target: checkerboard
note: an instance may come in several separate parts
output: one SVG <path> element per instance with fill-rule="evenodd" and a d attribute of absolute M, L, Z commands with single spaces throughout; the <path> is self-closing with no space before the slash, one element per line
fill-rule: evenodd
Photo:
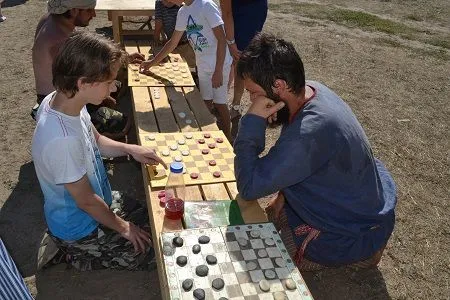
<path fill-rule="evenodd" d="M 167 165 L 174 161 L 179 161 L 183 163 L 184 167 L 184 181 L 186 185 L 214 183 L 235 181 L 234 168 L 234 155 L 232 147 L 222 131 L 203 131 L 201 132 L 177 133 L 158 133 L 145 135 L 143 139 L 141 138 L 143 145 L 155 149 L 158 156 L 162 158 Z M 159 165 L 147 167 L 150 177 L 150 182 L 152 187 L 164 187 L 170 171 Z M 197 178 L 192 178 L 192 174 L 198 174 Z M 214 176 L 214 172 L 217 172 L 218 177 Z M 176 149 L 170 147 L 176 147 Z"/>
<path fill-rule="evenodd" d="M 139 65 L 131 64 L 128 65 L 128 86 L 195 86 L 195 83 L 190 72 L 190 70 L 187 63 L 182 61 L 175 61 L 171 62 L 169 61 L 152 67 L 148 70 L 150 71 L 149 75 L 143 74 L 139 72 Z"/>
<path fill-rule="evenodd" d="M 200 288 L 204 290 L 206 299 L 217 299 L 224 297 L 230 300 L 264 300 L 273 299 L 274 293 L 284 293 L 285 299 L 313 299 L 297 268 L 288 253 L 277 231 L 272 223 L 257 224 L 185 230 L 178 232 L 166 232 L 161 235 L 165 270 L 170 293 L 170 299 L 178 299 L 183 300 L 194 299 L 193 291 Z M 200 244 L 202 250 L 197 254 L 192 253 L 192 245 L 199 244 L 198 238 L 203 235 L 208 236 L 211 242 L 205 244 Z M 198 265 L 207 265 L 209 269 L 208 276 L 202 277 L 197 275 L 195 270 Z M 225 284 L 223 289 L 217 290 L 212 287 L 212 281 L 217 278 L 222 278 Z M 193 286 L 188 292 L 182 288 L 182 282 L 187 279 L 193 279 Z M 259 282 L 265 278 L 270 284 L 270 290 L 266 292 L 260 289 Z M 182 267 L 176 263 L 177 257 L 181 255 L 186 256 L 188 263 Z M 206 261 L 206 255 L 214 255 L 217 259 L 217 263 L 209 266 Z M 174 237 L 180 237 L 184 240 L 183 247 L 176 247 L 173 242 Z M 287 280 L 292 280 L 295 284 L 295 289 L 288 289 L 286 285 Z M 245 246 L 238 242 L 240 238 L 248 241 Z M 269 280 L 266 275 L 268 271 L 275 275 Z M 249 264 L 254 264 L 250 271 Z"/>

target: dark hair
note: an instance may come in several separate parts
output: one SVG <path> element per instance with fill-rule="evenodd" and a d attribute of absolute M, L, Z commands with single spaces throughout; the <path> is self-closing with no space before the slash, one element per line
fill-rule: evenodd
<path fill-rule="evenodd" d="M 77 82 L 81 77 L 84 83 L 89 83 L 107 81 L 112 75 L 112 65 L 116 63 L 125 64 L 127 59 L 127 55 L 119 46 L 103 36 L 83 31 L 72 33 L 61 48 L 52 65 L 53 80 L 53 84 L 57 91 L 66 92 L 71 99 L 78 91 Z"/>
<path fill-rule="evenodd" d="M 276 79 L 281 79 L 285 81 L 292 92 L 297 95 L 301 92 L 305 85 L 305 75 L 302 60 L 294 48 L 293 44 L 282 39 L 277 38 L 271 34 L 259 33 L 252 40 L 247 48 L 243 52 L 237 64 L 237 74 L 242 78 L 249 78 L 264 89 L 269 98 L 274 98 L 272 88 Z"/>
<path fill-rule="evenodd" d="M 62 14 L 61 15 L 67 19 L 70 19 L 72 15 L 71 14 L 71 10 L 68 10 Z"/>

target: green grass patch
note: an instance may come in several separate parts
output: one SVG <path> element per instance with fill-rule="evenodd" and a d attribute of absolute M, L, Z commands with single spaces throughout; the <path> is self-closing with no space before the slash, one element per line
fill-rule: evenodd
<path fill-rule="evenodd" d="M 448 61 L 450 60 L 450 56 L 448 54 L 446 50 L 440 49 L 420 49 L 401 44 L 400 42 L 387 38 L 377 38 L 376 40 L 377 44 L 390 46 L 391 47 L 404 49 L 410 51 L 416 55 L 426 56 L 430 56 L 440 60 Z"/>
<path fill-rule="evenodd" d="M 434 38 L 435 39 L 430 39 L 426 41 L 428 44 L 443 48 L 448 49 L 450 49 L 450 40 L 446 40 Z"/>
<path fill-rule="evenodd" d="M 298 15 L 312 19 L 321 20 L 327 20 L 351 28 L 358 28 L 367 31 L 381 32 L 397 36 L 409 40 L 416 40 L 431 45 L 446 49 L 450 49 L 450 40 L 445 36 L 441 38 L 437 36 L 432 38 L 428 37 L 424 37 L 424 35 L 433 35 L 433 33 L 426 30 L 421 30 L 411 27 L 399 22 L 381 18 L 375 15 L 360 11 L 355 11 L 342 8 L 309 3 L 287 2 L 282 3 L 269 3 L 269 10 L 276 12 Z M 419 21 L 419 17 L 415 15 L 410 15 L 406 18 Z"/>
<path fill-rule="evenodd" d="M 405 18 L 408 20 L 417 21 L 419 22 L 425 20 L 422 17 L 414 14 L 410 14 L 412 15 L 407 15 Z"/>
<path fill-rule="evenodd" d="M 403 24 L 389 20 L 381 18 L 375 15 L 360 11 L 356 11 L 333 7 L 328 7 L 317 4 L 288 2 L 290 3 L 269 4 L 270 9 L 277 12 L 290 13 L 295 13 L 309 18 L 325 20 L 329 20 L 342 25 L 349 27 L 359 28 L 364 30 L 385 32 L 391 34 L 410 34 L 418 32 L 418 31 Z"/>

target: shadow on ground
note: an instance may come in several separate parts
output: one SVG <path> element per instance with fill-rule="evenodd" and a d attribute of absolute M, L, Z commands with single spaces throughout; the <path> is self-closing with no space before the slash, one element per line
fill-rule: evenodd
<path fill-rule="evenodd" d="M 340 268 L 313 272 L 303 273 L 304 280 L 309 288 L 311 293 L 315 299 L 341 299 L 342 295 L 346 295 L 345 299 L 349 300 L 372 299 L 377 299 L 382 300 L 387 299 L 391 299 L 387 291 L 386 284 L 381 272 L 378 268 L 370 269 L 363 269 L 357 270 L 349 268 Z"/>
<path fill-rule="evenodd" d="M 24 4 L 28 1 L 26 0 L 7 0 L 2 3 L 2 8 L 5 8 L 12 7 Z"/>
<path fill-rule="evenodd" d="M 0 211 L 0 234 L 8 250 L 15 262 L 24 277 L 30 276 L 36 272 L 37 260 L 37 255 L 40 242 L 46 229 L 46 225 L 43 213 L 43 198 L 37 178 L 35 174 L 34 165 L 31 161 L 20 167 L 19 178 L 17 184 L 3 206 Z"/>

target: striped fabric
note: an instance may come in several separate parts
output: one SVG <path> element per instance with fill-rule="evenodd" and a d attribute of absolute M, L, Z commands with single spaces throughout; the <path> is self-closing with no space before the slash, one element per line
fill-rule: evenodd
<path fill-rule="evenodd" d="M 33 299 L 18 270 L 14 262 L 8 253 L 0 237 L 0 300 L 20 300 Z"/>

